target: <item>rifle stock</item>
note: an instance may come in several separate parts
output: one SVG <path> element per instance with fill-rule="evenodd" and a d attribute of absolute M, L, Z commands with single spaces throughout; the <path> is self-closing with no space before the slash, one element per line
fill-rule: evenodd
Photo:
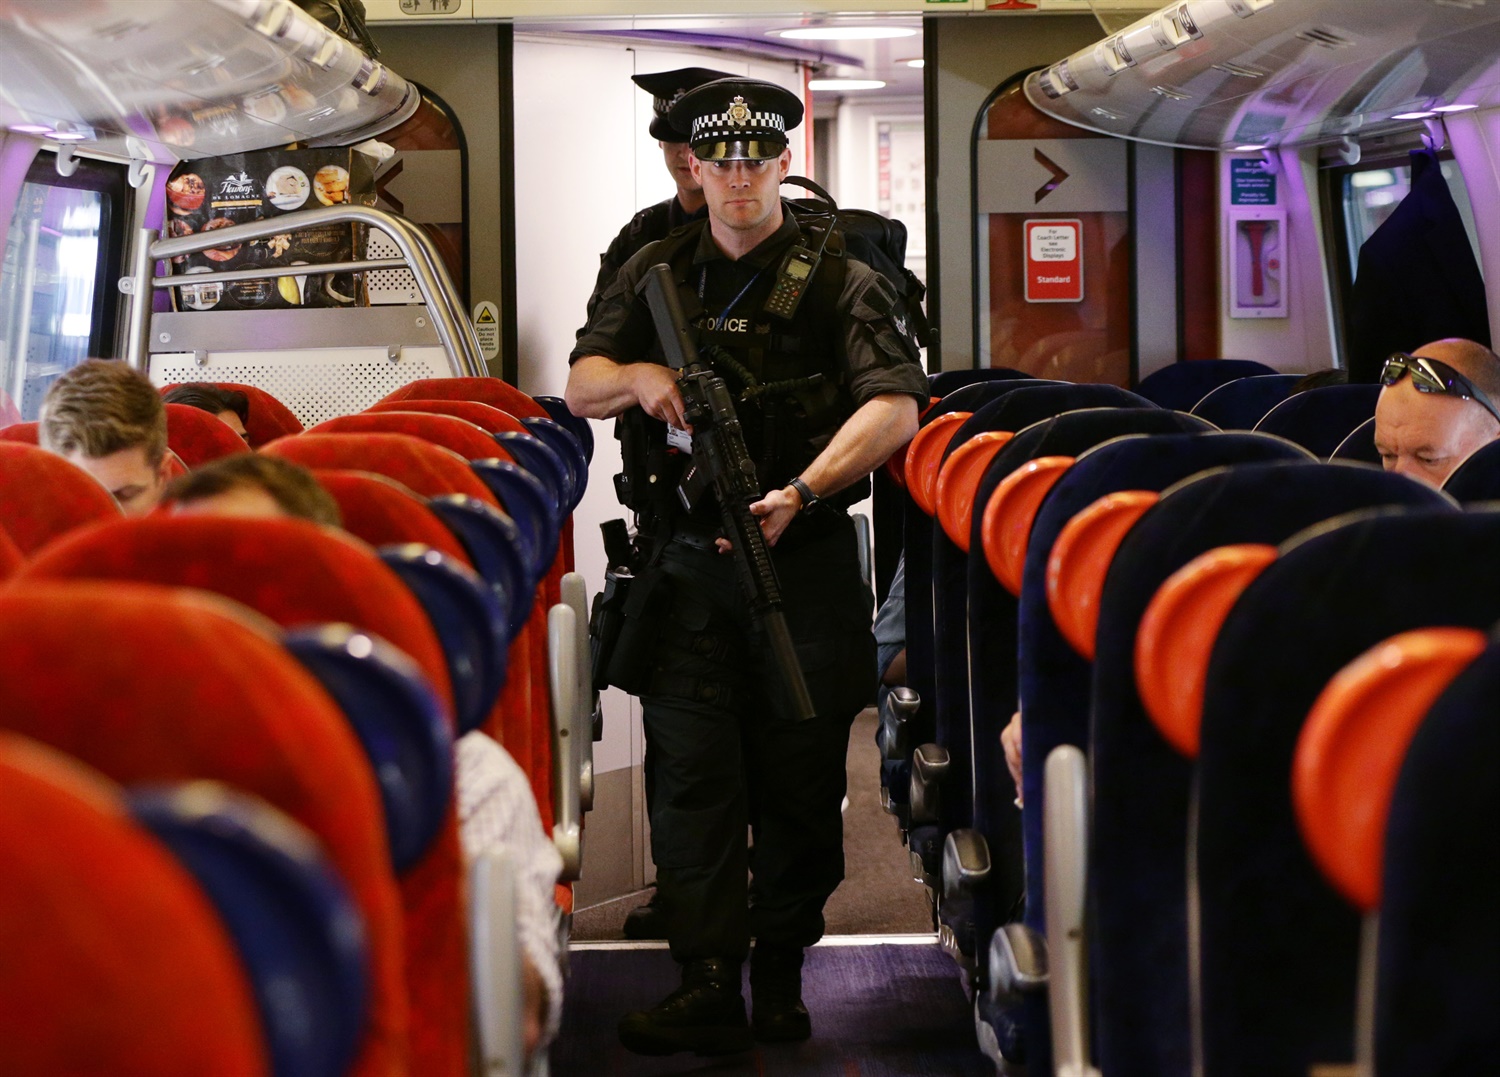
<path fill-rule="evenodd" d="M 648 270 L 636 290 L 646 298 L 668 363 L 679 372 L 679 388 L 684 400 L 687 420 L 692 426 L 694 465 L 708 476 L 720 506 L 725 535 L 731 540 L 739 577 L 753 612 L 767 637 L 774 658 L 787 685 L 799 720 L 809 720 L 816 715 L 783 613 L 779 582 L 758 520 L 748 506 L 761 497 L 753 461 L 749 457 L 731 394 L 723 380 L 700 359 L 692 329 L 688 326 L 668 266 L 658 264 Z"/>

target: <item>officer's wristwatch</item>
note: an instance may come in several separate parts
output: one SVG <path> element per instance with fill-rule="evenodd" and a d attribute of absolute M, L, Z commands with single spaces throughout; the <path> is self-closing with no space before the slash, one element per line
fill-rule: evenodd
<path fill-rule="evenodd" d="M 822 499 L 812 491 L 805 481 L 798 477 L 790 480 L 788 485 L 797 492 L 802 502 L 799 512 L 806 513 L 821 503 Z"/>

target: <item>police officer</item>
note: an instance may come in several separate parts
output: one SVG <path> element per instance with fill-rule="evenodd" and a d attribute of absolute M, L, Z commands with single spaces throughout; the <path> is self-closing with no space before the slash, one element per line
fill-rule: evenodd
<path fill-rule="evenodd" d="M 729 1053 L 762 1041 L 806 1039 L 812 1026 L 800 996 L 803 949 L 822 936 L 824 903 L 843 877 L 842 818 L 848 732 L 875 679 L 870 594 L 861 579 L 854 528 L 845 510 L 867 492 L 869 473 L 914 434 L 927 386 L 895 287 L 868 266 L 846 254 L 827 221 L 800 223 L 778 196 L 791 162 L 786 135 L 803 117 L 797 97 L 768 82 L 738 78 L 715 81 L 688 93 L 670 112 L 672 123 L 690 132 L 692 173 L 703 187 L 709 215 L 635 254 L 604 293 L 572 356 L 566 401 L 575 414 L 596 418 L 620 416 L 626 473 L 619 487 L 636 515 L 639 562 L 634 586 L 662 586 L 664 615 L 650 629 L 654 654 L 640 694 L 657 761 L 652 846 L 673 956 L 682 966 L 682 986 L 653 1008 L 627 1014 L 618 1025 L 623 1045 L 640 1053 Z M 796 722 L 774 661 L 743 596 L 712 503 L 688 511 L 674 493 L 689 457 L 690 433 L 674 372 L 664 364 L 647 305 L 634 291 L 649 266 L 667 263 L 702 352 L 737 395 L 739 419 L 765 495 L 751 506 L 771 547 L 787 620 L 817 717 Z M 802 302 L 788 318 L 764 310 L 777 282 L 801 281 Z M 754 937 L 751 971 L 753 1022 L 747 1027 L 739 976 Z"/>
<path fill-rule="evenodd" d="M 674 128 L 668 118 L 669 109 L 689 91 L 708 82 L 728 77 L 727 73 L 707 68 L 690 67 L 633 76 L 631 81 L 653 96 L 653 117 L 648 129 L 650 136 L 658 140 L 666 166 L 677 187 L 676 195 L 640 211 L 622 228 L 601 257 L 601 264 L 594 291 L 588 302 L 588 315 L 591 319 L 600 297 L 629 257 L 649 243 L 663 238 L 674 229 L 705 215 L 706 207 L 701 186 L 691 173 L 686 133 Z"/>

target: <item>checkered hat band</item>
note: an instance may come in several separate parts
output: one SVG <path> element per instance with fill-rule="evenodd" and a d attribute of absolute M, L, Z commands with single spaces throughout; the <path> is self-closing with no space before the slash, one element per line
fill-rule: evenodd
<path fill-rule="evenodd" d="M 692 140 L 742 138 L 760 131 L 769 130 L 785 134 L 785 118 L 775 112 L 751 112 L 745 123 L 732 124 L 727 113 L 713 114 L 694 118 L 692 130 Z"/>

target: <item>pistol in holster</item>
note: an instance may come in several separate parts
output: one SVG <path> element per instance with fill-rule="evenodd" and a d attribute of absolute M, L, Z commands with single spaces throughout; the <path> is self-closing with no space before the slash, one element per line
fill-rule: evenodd
<path fill-rule="evenodd" d="M 619 532 L 610 527 L 623 522 L 613 521 L 605 525 L 606 547 L 611 566 L 606 573 L 604 589 L 595 597 L 590 616 L 591 670 L 594 690 L 601 691 L 610 685 L 639 696 L 648 690 L 654 667 L 654 646 L 670 610 L 671 580 L 662 572 L 649 570 L 638 576 L 631 565 L 636 559 L 619 548 Z"/>

